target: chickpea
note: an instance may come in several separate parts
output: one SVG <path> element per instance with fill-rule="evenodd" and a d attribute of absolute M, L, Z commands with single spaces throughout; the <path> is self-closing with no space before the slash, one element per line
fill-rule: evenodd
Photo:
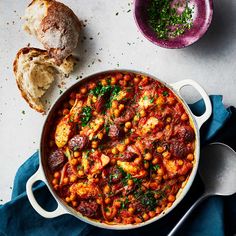
<path fill-rule="evenodd" d="M 183 164 L 183 160 L 177 160 L 177 164 L 180 166 L 184 165 Z"/>
<path fill-rule="evenodd" d="M 159 96 L 156 100 L 156 105 L 161 106 L 165 103 L 165 99 L 164 98 L 160 96 L 160 98 Z"/>
<path fill-rule="evenodd" d="M 157 150 L 158 153 L 162 153 L 164 151 L 164 147 L 160 146 L 158 146 L 156 150 Z"/>
<path fill-rule="evenodd" d="M 149 161 L 150 160 L 152 159 L 152 155 L 149 151 L 147 154 L 146 152 L 144 159 Z"/>
<path fill-rule="evenodd" d="M 160 183 L 162 180 L 162 176 L 160 175 L 158 175 L 155 179 Z"/>
<path fill-rule="evenodd" d="M 170 202 L 174 202 L 176 198 L 175 197 L 175 196 L 171 194 L 171 195 L 168 196 L 168 201 Z"/>
<path fill-rule="evenodd" d="M 136 123 L 137 122 L 139 121 L 139 118 L 136 114 L 133 119 Z"/>
<path fill-rule="evenodd" d="M 72 201 L 72 205 L 73 207 L 77 207 L 78 205 L 77 201 Z"/>
<path fill-rule="evenodd" d="M 144 168 L 147 169 L 149 168 L 149 162 L 145 162 L 144 164 Z"/>
<path fill-rule="evenodd" d="M 113 152 L 111 153 L 115 155 L 118 154 L 118 151 L 116 147 L 115 147 L 113 148 L 112 148 L 111 152 Z"/>
<path fill-rule="evenodd" d="M 183 121 L 187 121 L 189 118 L 187 114 L 188 113 L 183 113 L 181 116 L 181 120 Z"/>
<path fill-rule="evenodd" d="M 68 204 L 70 201 L 70 197 L 66 197 L 65 200 Z"/>
<path fill-rule="evenodd" d="M 90 84 L 89 82 L 88 88 L 91 90 L 95 88 L 96 87 L 96 83 L 92 82 Z"/>
<path fill-rule="evenodd" d="M 52 187 L 56 190 L 60 189 L 59 188 L 59 185 L 57 184 Z"/>
<path fill-rule="evenodd" d="M 71 194 L 70 196 L 70 200 L 73 201 L 76 199 L 76 195 L 75 194 Z"/>
<path fill-rule="evenodd" d="M 107 81 L 104 79 L 102 79 L 101 82 L 102 85 L 105 86 L 107 85 Z"/>
<path fill-rule="evenodd" d="M 127 73 L 124 77 L 125 82 L 126 81 L 129 81 L 131 78 L 132 77 L 128 74 Z"/>
<path fill-rule="evenodd" d="M 111 108 L 112 107 L 114 109 L 118 108 L 119 103 L 118 102 L 117 100 L 113 101 L 112 102 Z"/>
<path fill-rule="evenodd" d="M 125 104 L 120 104 L 118 109 L 120 110 L 118 111 L 123 111 L 125 106 L 123 105 Z"/>
<path fill-rule="evenodd" d="M 105 204 L 109 204 L 111 202 L 111 198 L 107 197 L 106 199 L 105 197 Z"/>
<path fill-rule="evenodd" d="M 98 114 L 98 112 L 96 111 L 94 111 L 92 112 L 93 116 L 97 116 Z"/>
<path fill-rule="evenodd" d="M 92 102 L 95 103 L 97 102 L 97 97 L 95 96 L 92 97 Z"/>
<path fill-rule="evenodd" d="M 142 216 L 142 218 L 145 220 L 143 221 L 147 221 L 149 219 L 149 215 L 146 213 L 145 212 Z"/>
<path fill-rule="evenodd" d="M 185 180 L 185 176 L 179 176 L 178 180 L 181 182 L 183 182 Z"/>
<path fill-rule="evenodd" d="M 57 185 L 58 183 L 58 179 L 54 178 L 56 179 L 53 179 L 52 183 L 53 185 Z"/>
<path fill-rule="evenodd" d="M 97 137 L 99 140 L 103 140 L 102 139 L 104 135 L 103 133 L 98 133 Z"/>
<path fill-rule="evenodd" d="M 96 199 L 97 204 L 101 205 L 102 204 L 102 200 L 100 199 Z"/>
<path fill-rule="evenodd" d="M 115 109 L 114 112 L 113 112 L 115 117 L 119 117 L 120 113 L 120 110 L 119 109 Z"/>
<path fill-rule="evenodd" d="M 139 77 L 135 77 L 134 79 L 134 83 L 137 84 L 140 82 L 140 78 Z"/>
<path fill-rule="evenodd" d="M 130 144 L 130 139 L 128 138 L 126 138 L 124 142 L 125 142 L 126 145 Z"/>
<path fill-rule="evenodd" d="M 132 186 L 134 183 L 135 182 L 131 179 L 130 178 L 127 182 L 129 186 Z"/>
<path fill-rule="evenodd" d="M 116 201 L 115 200 L 114 205 L 116 208 L 120 208 L 121 206 L 121 202 L 120 201 Z"/>
<path fill-rule="evenodd" d="M 76 181 L 77 180 L 77 176 L 76 175 L 72 175 L 70 178 L 70 182 L 72 183 Z"/>
<path fill-rule="evenodd" d="M 128 210 L 129 214 L 132 215 L 133 215 L 134 211 L 135 211 L 133 207 L 129 207 Z"/>
<path fill-rule="evenodd" d="M 63 184 L 66 184 L 64 185 L 68 184 L 69 180 L 68 176 L 67 178 L 66 176 L 63 180 Z"/>
<path fill-rule="evenodd" d="M 124 132 L 126 133 L 130 130 L 128 128 L 124 127 Z"/>
<path fill-rule="evenodd" d="M 132 125 L 131 122 L 126 122 L 125 125 L 126 128 L 129 129 L 133 126 Z"/>
<path fill-rule="evenodd" d="M 65 115 L 69 114 L 69 109 L 65 108 L 67 109 L 63 109 L 63 113 L 62 111 L 63 115 Z"/>
<path fill-rule="evenodd" d="M 166 122 L 169 123 L 171 122 L 171 117 L 167 117 Z"/>
<path fill-rule="evenodd" d="M 164 176 L 163 174 L 163 179 L 166 180 L 168 179 L 168 175 L 166 173 Z"/>
<path fill-rule="evenodd" d="M 126 148 L 127 147 L 123 144 L 119 144 L 118 146 L 117 144 L 117 150 L 118 148 L 119 152 L 124 152 Z"/>
<path fill-rule="evenodd" d="M 166 125 L 165 129 L 168 130 L 170 130 L 170 125 L 168 125 L 170 124 Z"/>
<path fill-rule="evenodd" d="M 147 116 L 146 115 L 146 114 L 145 110 L 141 110 L 140 112 L 140 116 L 143 117 Z"/>
<path fill-rule="evenodd" d="M 162 156 L 167 159 L 169 159 L 171 157 L 171 153 L 168 151 L 166 151 L 162 153 Z"/>
<path fill-rule="evenodd" d="M 142 223 L 142 219 L 138 218 L 140 217 L 135 217 L 134 219 L 136 223 Z"/>
<path fill-rule="evenodd" d="M 76 151 L 74 151 L 73 154 L 76 159 L 78 157 L 82 154 L 80 152 Z"/>
<path fill-rule="evenodd" d="M 117 162 L 116 158 L 112 158 L 110 161 L 111 166 L 112 165 L 115 165 Z"/>
<path fill-rule="evenodd" d="M 141 82 L 142 86 L 147 84 L 149 82 L 149 78 L 146 76 L 142 76 L 142 78 Z"/>
<path fill-rule="evenodd" d="M 69 102 L 70 106 L 73 106 L 75 102 L 75 100 L 74 99 L 70 99 Z"/>
<path fill-rule="evenodd" d="M 127 81 L 123 80 L 119 80 L 119 83 L 120 85 L 125 87 L 126 85 L 127 87 Z"/>
<path fill-rule="evenodd" d="M 164 174 L 164 172 L 163 168 L 159 168 L 157 171 L 157 173 L 159 176 L 163 176 Z"/>
<path fill-rule="evenodd" d="M 112 77 L 111 80 L 111 85 L 115 85 L 117 83 L 117 79 L 114 77 Z"/>
<path fill-rule="evenodd" d="M 162 212 L 162 209 L 159 207 L 156 208 L 156 213 L 159 214 Z"/>
<path fill-rule="evenodd" d="M 194 160 L 194 155 L 191 153 L 187 155 L 187 160 L 192 161 Z"/>
<path fill-rule="evenodd" d="M 54 178 L 59 179 L 61 175 L 60 172 L 58 172 L 58 171 L 54 173 Z"/>
<path fill-rule="evenodd" d="M 106 185 L 103 190 L 104 194 L 108 194 L 110 191 L 110 186 L 108 185 Z"/>
<path fill-rule="evenodd" d="M 79 176 L 84 176 L 84 171 L 83 170 L 79 170 L 78 173 Z"/>
<path fill-rule="evenodd" d="M 153 218 L 156 214 L 156 212 L 154 211 L 150 211 L 148 214 L 150 218 Z"/>
<path fill-rule="evenodd" d="M 116 75 L 116 79 L 120 80 L 121 78 L 122 80 L 123 76 L 121 73 L 117 73 Z"/>
<path fill-rule="evenodd" d="M 75 166 L 76 165 L 78 164 L 78 159 L 72 159 L 70 162 L 71 164 Z"/>
<path fill-rule="evenodd" d="M 92 141 L 92 145 L 91 145 L 93 149 L 96 149 L 98 146 L 98 142 L 96 141 Z"/>
<path fill-rule="evenodd" d="M 94 178 L 93 181 L 94 183 L 98 183 L 99 182 L 99 178 Z"/>
<path fill-rule="evenodd" d="M 141 157 L 137 157 L 136 159 L 135 157 L 134 163 L 136 164 L 140 164 L 142 162 L 142 158 Z"/>
<path fill-rule="evenodd" d="M 82 87 L 80 90 L 81 95 L 82 94 L 86 94 L 87 92 L 87 88 L 86 87 Z"/>
<path fill-rule="evenodd" d="M 153 166 L 154 165 L 158 164 L 158 158 L 154 158 L 152 161 Z"/>
<path fill-rule="evenodd" d="M 140 173 L 141 176 L 145 176 L 149 173 L 145 170 L 141 170 Z"/>
<path fill-rule="evenodd" d="M 174 105 L 176 101 L 174 97 L 168 96 L 167 99 L 168 104 L 173 105 Z"/>

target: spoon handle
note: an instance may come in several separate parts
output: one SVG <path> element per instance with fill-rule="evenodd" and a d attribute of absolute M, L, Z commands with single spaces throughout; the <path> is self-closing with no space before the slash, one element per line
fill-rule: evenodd
<path fill-rule="evenodd" d="M 173 236 L 179 229 L 185 221 L 187 218 L 196 207 L 196 206 L 200 203 L 206 198 L 210 195 L 206 194 L 203 194 L 190 208 L 179 221 L 175 226 L 169 233 L 168 236 Z"/>

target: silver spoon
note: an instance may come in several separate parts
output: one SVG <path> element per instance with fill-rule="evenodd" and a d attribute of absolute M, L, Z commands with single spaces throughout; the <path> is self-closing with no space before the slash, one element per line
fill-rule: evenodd
<path fill-rule="evenodd" d="M 233 149 L 226 145 L 222 143 L 212 143 L 204 148 L 201 153 L 201 157 L 199 165 L 199 173 L 205 187 L 205 191 L 201 197 L 195 202 L 171 231 L 167 236 L 171 236 L 176 233 L 193 210 L 201 202 L 206 198 L 214 195 L 227 196 L 236 193 L 236 153 Z"/>

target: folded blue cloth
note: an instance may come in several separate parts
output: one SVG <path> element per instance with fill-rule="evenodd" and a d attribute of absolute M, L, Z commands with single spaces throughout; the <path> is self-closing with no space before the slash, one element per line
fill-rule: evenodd
<path fill-rule="evenodd" d="M 203 191 L 201 182 L 199 176 L 197 176 L 189 192 L 181 203 L 177 206 L 175 210 L 157 222 L 139 229 L 124 231 L 115 231 L 102 229 L 91 226 L 70 215 L 65 215 L 52 219 L 46 219 L 40 216 L 31 206 L 26 195 L 25 188 L 28 178 L 35 173 L 39 165 L 37 152 L 24 163 L 19 169 L 15 178 L 11 201 L 3 205 L 0 205 L 0 236 L 4 235 L 15 236 L 13 235 L 21 236 L 22 235 L 45 236 L 70 235 L 68 236 L 83 235 L 110 235 L 114 236 L 119 235 L 125 236 L 126 235 L 166 235 L 196 199 Z M 229 197 L 212 197 L 204 201 L 189 218 L 186 223 L 179 232 L 179 235 L 199 235 L 214 236 L 233 235 L 236 231 L 236 195 Z M 211 96 L 213 108 L 213 114 L 207 123 L 201 130 L 201 139 L 204 143 L 217 140 L 223 141 L 230 137 L 230 141 L 234 140 L 234 145 L 236 141 L 236 112 L 234 108 L 225 109 L 222 103 L 222 96 Z M 34 192 L 41 205 L 47 210 L 51 210 L 55 209 L 56 203 L 43 183 L 37 183 L 34 188 Z M 204 109 L 204 103 L 201 101 L 191 105 L 191 109 L 196 113 L 201 113 Z M 232 137 L 232 132 L 228 132 L 229 128 L 235 131 Z M 228 129 L 222 129 L 225 125 Z"/>

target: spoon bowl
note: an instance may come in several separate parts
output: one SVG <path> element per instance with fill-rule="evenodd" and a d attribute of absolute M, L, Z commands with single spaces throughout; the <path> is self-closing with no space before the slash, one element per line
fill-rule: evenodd
<path fill-rule="evenodd" d="M 192 44 L 202 37 L 206 32 L 210 25 L 212 20 L 213 10 L 213 0 L 189 0 L 189 6 L 194 6 L 193 21 L 193 26 L 183 34 L 177 37 L 169 39 L 159 39 L 153 29 L 149 26 L 148 20 L 147 9 L 151 0 L 135 0 L 134 9 L 134 17 L 137 25 L 139 29 L 145 37 L 153 43 L 161 47 L 174 49 L 178 48 L 182 48 L 188 46 Z M 176 0 L 172 2 L 177 2 Z"/>
<path fill-rule="evenodd" d="M 212 143 L 203 149 L 199 165 L 199 173 L 204 183 L 205 187 L 205 192 L 211 195 L 220 195 L 225 196 L 234 194 L 236 191 L 236 154 L 234 150 L 228 146 L 224 144 L 220 143 Z"/>

